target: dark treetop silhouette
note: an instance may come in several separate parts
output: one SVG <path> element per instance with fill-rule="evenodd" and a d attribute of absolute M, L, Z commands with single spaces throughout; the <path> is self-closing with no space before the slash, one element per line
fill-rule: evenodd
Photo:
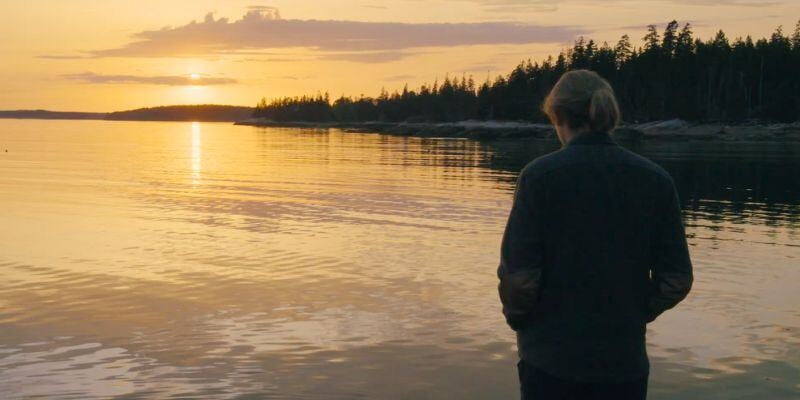
<path fill-rule="evenodd" d="M 800 120 L 800 33 L 800 21 L 791 36 L 786 36 L 780 26 L 770 37 L 754 41 L 750 36 L 730 41 L 721 30 L 710 40 L 695 39 L 689 23 L 681 27 L 673 20 L 661 34 L 653 24 L 649 27 L 642 47 L 635 47 L 627 34 L 613 47 L 605 43 L 599 47 L 593 40 L 578 39 L 570 50 L 539 63 L 523 62 L 507 75 L 477 86 L 472 77 L 446 78 L 442 82 L 410 91 L 406 85 L 401 92 L 390 93 L 383 89 L 378 97 L 341 97 L 331 103 L 328 94 L 277 99 L 270 102 L 262 99 L 252 116 L 276 121 L 343 122 L 376 121 L 450 121 L 477 119 L 547 121 L 539 106 L 556 81 L 568 70 L 585 68 L 593 70 L 612 82 L 627 122 L 679 118 L 696 121 L 740 122 L 748 119 L 791 121 Z"/>

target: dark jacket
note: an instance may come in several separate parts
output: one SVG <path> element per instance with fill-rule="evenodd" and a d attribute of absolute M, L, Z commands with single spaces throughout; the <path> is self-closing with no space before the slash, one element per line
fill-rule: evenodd
<path fill-rule="evenodd" d="M 609 382 L 640 378 L 650 372 L 645 343 L 646 324 L 681 301 L 688 293 L 694 279 L 676 190 L 669 174 L 656 164 L 617 145 L 607 133 L 595 132 L 576 137 L 558 151 L 538 158 L 526 166 L 519 176 L 513 204 L 502 242 L 501 261 L 498 270 L 500 297 L 508 324 L 516 331 L 520 358 L 540 369 L 561 378 L 589 382 Z"/>

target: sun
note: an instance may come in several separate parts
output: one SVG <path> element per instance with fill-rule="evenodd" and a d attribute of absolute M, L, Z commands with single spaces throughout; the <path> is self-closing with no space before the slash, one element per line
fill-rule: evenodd
<path fill-rule="evenodd" d="M 192 80 L 196 80 L 200 78 L 200 74 L 195 73 L 191 73 L 189 76 L 190 79 Z"/>

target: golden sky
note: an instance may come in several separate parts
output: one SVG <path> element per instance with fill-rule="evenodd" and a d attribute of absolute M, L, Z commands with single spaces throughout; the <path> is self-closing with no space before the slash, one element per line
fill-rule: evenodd
<path fill-rule="evenodd" d="M 390 1 L 368 0 L 231 0 L 221 1 L 199 0 L 3 0 L 0 4 L 0 55 L 0 109 L 40 108 L 75 111 L 110 111 L 156 105 L 210 103 L 252 105 L 259 99 L 328 91 L 332 95 L 375 95 L 385 86 L 389 91 L 450 76 L 473 75 L 477 81 L 507 72 L 522 59 L 540 60 L 568 46 L 579 35 L 613 43 L 626 32 L 639 44 L 647 24 L 663 26 L 672 19 L 693 24 L 696 35 L 706 38 L 721 28 L 732 38 L 749 34 L 756 38 L 768 36 L 781 24 L 790 33 L 800 17 L 800 0 L 402 0 Z"/>

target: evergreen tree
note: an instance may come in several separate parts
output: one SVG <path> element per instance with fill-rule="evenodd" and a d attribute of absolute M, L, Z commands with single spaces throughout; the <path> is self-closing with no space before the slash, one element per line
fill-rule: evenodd
<path fill-rule="evenodd" d="M 766 120 L 795 121 L 800 119 L 800 44 L 800 21 L 791 36 L 786 36 L 780 26 L 770 37 L 755 41 L 750 37 L 736 38 L 732 43 L 722 30 L 707 41 L 695 39 L 689 22 L 678 31 L 679 23 L 671 20 L 661 36 L 656 26 L 649 25 L 642 50 L 634 48 L 628 35 L 623 35 L 613 48 L 606 43 L 598 47 L 594 40 L 579 37 L 571 48 L 539 63 L 521 62 L 508 74 L 489 79 L 477 87 L 472 76 L 463 75 L 460 79 L 446 75 L 441 84 L 437 78 L 432 85 L 423 84 L 417 90 L 404 86 L 401 92 L 389 92 L 383 87 L 377 97 L 340 97 L 331 103 L 329 93 L 269 100 L 262 98 L 255 107 L 254 116 L 279 121 L 437 121 L 453 121 L 467 119 L 523 120 L 545 122 L 547 118 L 540 111 L 542 101 L 562 74 L 572 69 L 588 68 L 596 71 L 610 81 L 616 92 L 625 120 L 632 122 L 672 118 L 695 120 L 720 120 L 734 122 L 752 118 Z"/>
<path fill-rule="evenodd" d="M 796 50 L 800 49 L 800 19 L 797 23 L 791 40 L 793 48 Z"/>
<path fill-rule="evenodd" d="M 678 39 L 677 30 L 679 26 L 677 20 L 672 20 L 674 21 L 669 22 L 664 32 L 661 48 L 664 55 L 668 57 L 672 57 L 675 53 L 675 50 L 677 46 Z"/>
<path fill-rule="evenodd" d="M 643 38 L 645 44 L 644 48 L 646 52 L 657 52 L 660 48 L 659 44 L 660 40 L 660 36 L 657 29 L 657 25 L 649 25 L 647 34 Z"/>
<path fill-rule="evenodd" d="M 618 69 L 624 64 L 631 58 L 632 50 L 632 46 L 630 42 L 630 37 L 626 34 L 621 37 L 614 49 L 615 61 Z"/>

